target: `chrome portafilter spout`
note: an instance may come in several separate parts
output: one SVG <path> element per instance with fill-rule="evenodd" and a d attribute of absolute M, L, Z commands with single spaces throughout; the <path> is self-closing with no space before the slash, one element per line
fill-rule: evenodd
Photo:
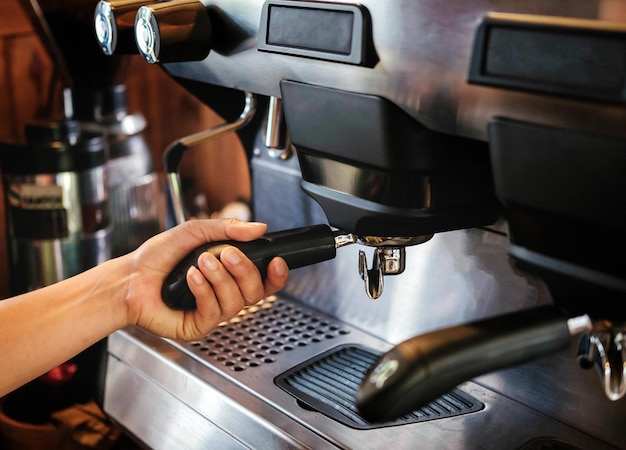
<path fill-rule="evenodd" d="M 431 239 L 433 234 L 420 236 L 403 237 L 357 236 L 357 242 L 366 246 L 375 247 L 372 264 L 371 268 L 368 268 L 367 257 L 363 250 L 359 250 L 359 274 L 364 282 L 367 295 L 372 299 L 377 299 L 382 295 L 384 284 L 384 276 L 402 274 L 405 268 L 406 252 L 406 246 L 420 244 L 426 242 Z"/>
<path fill-rule="evenodd" d="M 607 321 L 595 321 L 591 330 L 580 336 L 578 348 L 578 361 L 581 367 L 587 369 L 596 367 L 600 380 L 607 398 L 613 401 L 623 398 L 626 392 L 626 323 L 615 323 Z"/>

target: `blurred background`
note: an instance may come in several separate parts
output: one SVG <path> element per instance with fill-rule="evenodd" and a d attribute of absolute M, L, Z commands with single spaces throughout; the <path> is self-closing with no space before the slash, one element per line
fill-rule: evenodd
<path fill-rule="evenodd" d="M 0 142 L 23 141 L 24 125 L 32 121 L 63 114 L 62 95 L 62 83 L 48 52 L 19 0 L 1 0 L 0 5 Z M 125 81 L 127 92 L 127 108 L 129 113 L 143 115 L 147 123 L 145 135 L 152 156 L 155 173 L 163 172 L 163 152 L 171 142 L 184 136 L 210 128 L 224 121 L 220 117 L 173 81 L 159 67 L 148 65 L 136 55 L 131 57 Z M 203 207 L 215 212 L 232 201 L 250 198 L 250 185 L 247 158 L 236 135 L 232 133 L 217 138 L 206 144 L 202 144 L 185 153 L 179 170 L 187 188 L 203 196 Z M 0 201 L 0 298 L 7 297 L 10 293 L 6 232 L 5 203 Z M 195 177 L 196 169 L 202 167 L 203 177 Z M 226 179 L 217 175 L 224 172 L 227 167 L 229 175 Z M 0 185 L 0 195 L 4 199 L 3 187 Z M 97 44 L 94 37 L 94 47 L 97 52 Z"/>

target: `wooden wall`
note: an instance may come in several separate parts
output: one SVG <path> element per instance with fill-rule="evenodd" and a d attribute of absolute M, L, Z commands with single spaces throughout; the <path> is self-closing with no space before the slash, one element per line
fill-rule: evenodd
<path fill-rule="evenodd" d="M 60 84 L 55 81 L 53 66 L 45 49 L 31 25 L 18 0 L 0 0 L 0 142 L 13 142 L 21 137 L 24 124 L 37 117 L 45 117 L 60 108 Z M 156 169 L 162 172 L 162 152 L 171 142 L 183 136 L 209 128 L 223 122 L 219 117 L 169 78 L 159 67 L 150 65 L 136 56 L 132 60 L 126 83 L 127 87 L 129 112 L 143 114 L 148 122 L 147 134 Z M 234 134 L 219 139 L 186 153 L 180 168 L 192 177 L 197 173 L 208 172 L 208 176 L 195 177 L 205 184 L 200 188 L 208 193 L 214 208 L 240 197 L 249 197 L 249 176 L 245 154 Z M 7 262 L 6 231 L 4 212 L 4 196 L 0 185 L 0 299 L 9 294 L 9 274 Z"/>

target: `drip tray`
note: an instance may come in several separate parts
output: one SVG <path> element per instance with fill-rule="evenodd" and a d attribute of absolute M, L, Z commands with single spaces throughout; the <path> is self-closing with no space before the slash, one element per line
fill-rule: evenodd
<path fill-rule="evenodd" d="M 268 380 L 274 378 L 274 384 L 295 397 L 300 407 L 318 412 L 335 421 L 354 429 L 370 429 L 408 424 L 458 416 L 483 409 L 484 404 L 458 389 L 447 393 L 427 406 L 393 422 L 372 424 L 359 415 L 355 402 L 359 384 L 369 369 L 379 357 L 379 353 L 366 347 L 349 326 L 294 302 L 272 296 L 254 306 L 246 308 L 235 317 L 222 323 L 200 341 L 171 343 L 209 367 L 219 370 L 229 378 L 249 381 L 258 393 L 262 387 L 254 382 L 257 377 L 250 372 L 258 373 L 258 377 L 269 375 Z M 299 349 L 311 351 L 317 347 L 321 351 L 311 359 L 303 358 Z M 348 338 L 352 341 L 331 345 L 332 340 Z M 283 365 L 280 371 L 269 366 Z M 286 368 L 285 373 L 275 376 Z"/>
<path fill-rule="evenodd" d="M 309 360 L 276 377 L 274 381 L 280 387 L 296 398 L 302 407 L 316 411 L 351 428 L 362 429 L 369 429 L 408 424 L 457 416 L 481 410 L 485 405 L 457 388 L 424 407 L 392 422 L 372 424 L 361 417 L 358 413 L 355 401 L 359 384 L 368 370 L 378 359 L 379 355 L 363 347 L 355 345 L 342 345 Z"/>
<path fill-rule="evenodd" d="M 339 337 L 350 335 L 350 330 L 338 322 L 312 311 L 287 301 L 271 297 L 263 300 L 256 305 L 244 309 L 235 317 L 226 322 L 222 322 L 202 340 L 176 344 L 203 362 L 236 372 L 262 367 L 280 360 L 293 359 L 293 355 L 299 349 L 310 346 L 321 345 Z"/>

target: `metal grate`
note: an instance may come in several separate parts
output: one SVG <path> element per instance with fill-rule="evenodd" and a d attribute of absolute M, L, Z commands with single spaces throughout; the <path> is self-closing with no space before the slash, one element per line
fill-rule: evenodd
<path fill-rule="evenodd" d="M 358 386 L 368 370 L 376 361 L 379 355 L 362 347 L 349 345 L 338 347 L 291 369 L 275 379 L 277 385 L 291 394 L 309 409 L 317 411 L 349 427 L 361 429 L 368 429 L 413 423 L 456 416 L 480 410 L 485 406 L 479 401 L 457 389 L 442 396 L 428 405 L 404 417 L 392 422 L 376 424 L 369 423 L 359 415 L 355 402 Z"/>
<path fill-rule="evenodd" d="M 265 364 L 273 363 L 284 354 L 300 348 L 336 338 L 341 335 L 346 335 L 351 332 L 340 323 L 289 302 L 272 297 L 268 297 L 256 305 L 245 309 L 237 316 L 226 322 L 222 323 L 202 340 L 185 343 L 185 348 L 202 359 L 215 364 L 220 364 L 238 372 Z"/>

